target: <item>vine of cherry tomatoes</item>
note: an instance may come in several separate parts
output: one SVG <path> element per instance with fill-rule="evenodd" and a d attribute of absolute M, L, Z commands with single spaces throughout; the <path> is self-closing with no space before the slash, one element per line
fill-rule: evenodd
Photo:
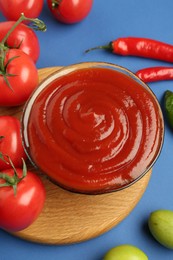
<path fill-rule="evenodd" d="M 25 162 L 27 157 L 23 147 L 20 131 L 21 127 L 20 121 L 15 117 L 3 115 L 5 116 L 0 116 L 0 213 L 0 228 L 12 232 L 20 231 L 33 223 L 42 211 L 46 197 L 45 188 L 40 178 L 35 173 L 28 171 Z M 21 23 L 26 21 L 33 24 L 32 25 L 36 29 L 45 30 L 45 24 L 37 18 L 29 18 L 21 14 L 20 18 L 16 21 L 9 21 L 0 23 L 0 89 L 1 93 L 0 98 L 0 106 L 17 106 L 25 103 L 38 84 L 38 72 L 35 64 L 39 56 L 39 43 L 35 33 L 31 28 Z"/>
<path fill-rule="evenodd" d="M 37 218 L 43 209 L 46 195 L 44 186 L 40 178 L 35 174 L 33 172 L 27 171 L 25 163 L 23 169 L 19 168 L 15 168 L 11 165 L 12 167 L 5 170 L 0 175 L 0 213 L 1 211 L 0 218 L 0 228 L 4 229 L 4 230 L 12 232 L 16 232 L 26 228 L 34 222 Z"/>
<path fill-rule="evenodd" d="M 43 8 L 44 0 L 31 0 L 27 1 L 13 0 L 0 0 L 0 9 L 7 21 L 0 23 L 0 89 L 1 93 L 0 100 L 0 106 L 18 106 L 24 104 L 30 96 L 32 92 L 38 85 L 38 73 L 36 63 L 40 54 L 40 47 L 38 39 L 33 29 L 45 31 L 46 27 L 43 21 L 36 18 L 40 15 Z M 46 197 L 45 188 L 40 178 L 34 173 L 27 170 L 25 162 L 27 157 L 23 147 L 20 132 L 21 125 L 19 120 L 13 116 L 0 116 L 0 213 L 0 228 L 12 232 L 20 231 L 32 224 L 42 211 Z M 71 0 L 52 0 L 47 2 L 48 7 L 57 20 L 64 23 L 73 23 L 80 22 L 89 14 L 94 0 L 81 0 L 77 1 Z"/>
<path fill-rule="evenodd" d="M 0 24 L 0 32 L 2 31 L 0 38 L 1 39 L 0 46 L 0 89 L 1 93 L 0 100 L 0 106 L 17 106 L 23 104 L 29 97 L 33 90 L 37 87 L 38 83 L 38 73 L 35 62 L 38 58 L 39 54 L 39 43 L 37 38 L 33 31 L 22 23 L 23 21 L 27 21 L 31 23 L 34 28 L 40 30 L 45 31 L 46 27 L 43 21 L 42 21 L 37 18 L 28 18 L 22 13 L 20 17 L 16 22 L 4 22 Z"/>
<path fill-rule="evenodd" d="M 4 45 L 8 48 L 17 48 L 21 50 L 30 56 L 34 62 L 35 63 L 36 63 L 39 57 L 40 53 L 40 47 L 38 38 L 36 34 L 33 29 L 26 25 L 22 23 L 20 23 L 9 36 L 5 42 Z M 16 21 L 6 21 L 0 23 L 0 42 L 1 42 L 11 28 L 14 26 L 15 22 Z"/>
<path fill-rule="evenodd" d="M 46 195 L 45 188 L 41 180 L 34 172 L 28 171 L 25 162 L 26 158 L 27 158 L 23 147 L 20 132 L 21 127 L 20 122 L 16 117 L 8 116 L 0 116 L 0 161 L 0 228 L 8 231 L 13 232 L 19 231 L 27 227 L 33 223 L 37 218 L 41 212 L 44 206 Z"/>
<path fill-rule="evenodd" d="M 40 54 L 40 48 L 38 39 L 33 29 L 26 25 L 27 24 L 34 23 L 33 28 L 37 30 L 44 30 L 45 28 L 35 16 L 39 16 L 43 8 L 44 0 L 32 0 L 28 1 L 10 0 L 4 1 L 0 0 L 0 9 L 3 14 L 9 21 L 0 23 L 0 90 L 2 94 L 0 98 L 0 106 L 16 106 L 24 104 L 38 84 L 38 72 L 35 64 L 36 64 Z M 89 1 L 81 0 L 77 1 L 73 0 L 47 0 L 47 4 L 53 15 L 58 21 L 66 23 L 75 23 L 84 19 L 89 13 L 92 7 L 93 0 L 87 0 Z"/>

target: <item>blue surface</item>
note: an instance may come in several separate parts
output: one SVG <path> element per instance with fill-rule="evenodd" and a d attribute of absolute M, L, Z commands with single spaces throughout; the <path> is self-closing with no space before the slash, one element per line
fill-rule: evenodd
<path fill-rule="evenodd" d="M 123 66 L 133 71 L 146 67 L 158 65 L 172 65 L 164 62 L 132 57 L 123 57 L 114 55 L 104 51 L 95 51 L 84 55 L 85 50 L 91 47 L 104 44 L 118 37 L 129 36 L 137 36 L 153 38 L 173 44 L 173 0 L 147 0 L 143 1 L 135 0 L 123 0 L 119 1 L 113 0 L 95 0 L 92 10 L 88 17 L 80 23 L 73 25 L 66 25 L 58 23 L 51 15 L 47 7 L 46 2 L 40 18 L 44 20 L 47 25 L 47 33 L 37 33 L 40 41 L 41 53 L 37 66 L 39 68 L 53 66 L 63 66 L 84 61 L 103 61 L 115 63 Z M 0 260 L 24 260 L 34 259 L 51 260 L 57 259 L 66 260 L 101 260 L 106 251 L 115 246 L 120 244 L 129 243 L 141 248 L 148 256 L 150 260 L 169 260 L 173 259 L 173 251 L 165 248 L 155 241 L 148 230 L 147 221 L 149 213 L 157 209 L 164 208 L 173 210 L 173 190 L 172 186 L 173 180 L 172 168 L 173 158 L 173 133 L 166 124 L 165 133 L 165 139 L 163 148 L 161 154 L 154 167 L 152 177 L 145 193 L 139 203 L 126 219 L 110 231 L 97 238 L 78 244 L 63 246 L 48 246 L 36 244 L 21 240 L 10 235 L 0 229 Z M 173 91 L 173 81 L 166 81 L 162 82 L 149 84 L 161 104 L 164 92 L 168 89 Z M 4 17 L 0 14 L 0 21 L 5 21 Z"/>

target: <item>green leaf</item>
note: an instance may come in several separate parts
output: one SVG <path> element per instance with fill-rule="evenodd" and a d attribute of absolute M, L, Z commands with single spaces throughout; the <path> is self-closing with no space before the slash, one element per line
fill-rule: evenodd
<path fill-rule="evenodd" d="M 173 127 L 173 92 L 168 90 L 165 93 L 164 99 L 164 103 L 165 109 L 167 120 L 169 124 L 171 127 L 172 129 Z"/>

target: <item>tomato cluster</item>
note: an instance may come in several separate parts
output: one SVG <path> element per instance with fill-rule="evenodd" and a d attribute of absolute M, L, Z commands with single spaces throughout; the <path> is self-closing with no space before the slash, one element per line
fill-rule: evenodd
<path fill-rule="evenodd" d="M 15 106 L 23 104 L 29 97 L 33 90 L 37 87 L 38 83 L 38 73 L 35 62 L 36 62 L 39 56 L 39 44 L 38 39 L 35 34 L 33 30 L 24 24 L 19 24 L 23 21 L 28 21 L 36 22 L 38 26 L 42 28 L 43 22 L 36 19 L 32 20 L 28 19 L 22 14 L 17 22 L 9 21 L 0 23 L 0 82 L 0 90 L 2 94 L 0 97 L 0 106 Z"/>
<path fill-rule="evenodd" d="M 5 44 L 6 47 L 13 48 L 15 47 L 15 50 L 17 47 L 21 50 L 30 56 L 34 62 L 35 63 L 36 63 L 39 57 L 40 53 L 40 48 L 38 39 L 36 33 L 28 26 L 22 23 L 20 23 L 9 36 L 6 41 Z M 0 41 L 4 40 L 3 39 L 11 28 L 14 26 L 15 22 L 16 21 L 6 21 L 0 23 Z"/>
<path fill-rule="evenodd" d="M 27 171 L 25 161 L 27 157 L 23 148 L 22 143 L 20 132 L 20 121 L 16 117 L 8 116 L 0 116 L 0 213 L 0 228 L 13 232 L 19 231 L 27 227 L 34 222 L 41 212 L 43 208 L 45 200 L 46 195 L 44 186 L 40 178 L 35 174 L 33 172 Z"/>
<path fill-rule="evenodd" d="M 77 0 L 79 1 L 73 0 L 47 0 L 47 5 L 51 12 L 54 18 L 61 22 L 68 24 L 71 24 L 79 22 L 85 18 L 89 13 L 91 10 L 93 4 L 93 0 Z M 22 12 L 28 17 L 33 18 L 35 18 L 39 16 L 43 8 L 44 2 L 44 0 L 30 0 L 26 1 L 16 0 L 0 0 L 0 9 L 5 17 L 9 20 L 17 20 Z M 13 12 L 10 11 L 13 10 Z"/>
<path fill-rule="evenodd" d="M 40 51 L 39 41 L 34 31 L 27 24 L 34 21 L 36 29 L 44 30 L 45 26 L 42 29 L 40 21 L 35 16 L 39 16 L 43 8 L 44 0 L 35 1 L 31 0 L 30 1 L 8 0 L 9 1 L 0 0 L 0 9 L 3 14 L 9 21 L 3 22 L 0 23 L 0 90 L 2 94 L 0 97 L 0 106 L 17 106 L 23 104 L 29 97 L 38 84 L 38 72 L 36 67 L 36 63 L 39 57 Z M 89 13 L 92 7 L 93 0 L 82 0 L 78 1 L 72 0 L 47 0 L 47 4 L 53 15 L 58 21 L 66 23 L 75 23 L 84 19 Z M 24 16 L 21 16 L 22 12 Z"/>
<path fill-rule="evenodd" d="M 7 21 L 0 23 L 0 106 L 12 107 L 22 105 L 27 101 L 31 94 L 38 84 L 38 72 L 36 64 L 40 54 L 40 45 L 36 34 L 33 29 L 45 31 L 46 27 L 43 21 L 37 18 L 40 14 L 44 4 L 44 0 L 30 0 L 26 1 L 14 0 L 7 0 L 9 1 L 0 0 L 0 9 Z M 32 224 L 42 211 L 46 197 L 44 185 L 38 175 L 28 170 L 25 163 L 27 156 L 24 150 L 20 133 L 21 125 L 18 118 L 10 116 L 1 115 L 0 118 L 0 213 L 0 228 L 12 232 L 20 231 Z M 93 4 L 93 0 L 47 0 L 47 5 L 53 15 L 58 21 L 71 24 L 82 21 L 89 13 Z"/>
<path fill-rule="evenodd" d="M 46 197 L 45 188 L 39 176 L 32 172 L 27 170 L 25 162 L 27 157 L 22 144 L 21 133 L 21 125 L 19 120 L 15 117 L 2 115 L 0 118 L 0 213 L 0 228 L 12 232 L 20 231 L 32 224 L 42 211 Z M 15 17 L 8 17 L 7 13 L 7 17 L 14 20 L 0 23 L 0 89 L 1 93 L 0 98 L 0 106 L 16 106 L 21 105 L 26 102 L 29 97 L 38 84 L 38 71 L 36 66 L 36 62 L 39 58 L 40 50 L 39 42 L 37 37 L 31 26 L 24 24 L 25 21 L 33 24 L 34 28 L 44 30 L 45 26 L 43 22 L 37 18 L 27 17 L 23 14 L 21 14 L 18 20 L 14 21 Z M 4 11 L 10 1 L 0 1 L 0 8 Z M 20 1 L 11 1 L 12 6 L 18 2 Z M 15 14 L 15 12 L 11 12 L 11 14 Z"/>

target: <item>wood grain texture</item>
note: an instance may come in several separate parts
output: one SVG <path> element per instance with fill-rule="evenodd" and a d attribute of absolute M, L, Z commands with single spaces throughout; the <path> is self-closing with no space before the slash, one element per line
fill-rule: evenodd
<path fill-rule="evenodd" d="M 44 209 L 38 218 L 31 226 L 24 230 L 12 234 L 26 240 L 34 242 L 48 244 L 65 244 L 81 242 L 95 237 L 100 235 L 114 227 L 126 217 L 127 217 L 139 201 L 146 189 L 151 175 L 151 169 L 144 177 L 130 187 L 120 191 L 101 195 L 85 195 L 73 193 L 65 190 L 55 185 L 44 177 L 42 178 L 45 185 L 47 194 Z M 23 107 L 22 106 L 14 108 L 0 108 L 0 114 L 2 115 L 6 114 L 15 116 L 20 118 Z M 60 67 L 54 67 L 50 68 L 39 69 L 40 82 L 51 73 L 55 72 Z M 28 168 L 34 170 L 32 166 L 28 162 Z"/>

